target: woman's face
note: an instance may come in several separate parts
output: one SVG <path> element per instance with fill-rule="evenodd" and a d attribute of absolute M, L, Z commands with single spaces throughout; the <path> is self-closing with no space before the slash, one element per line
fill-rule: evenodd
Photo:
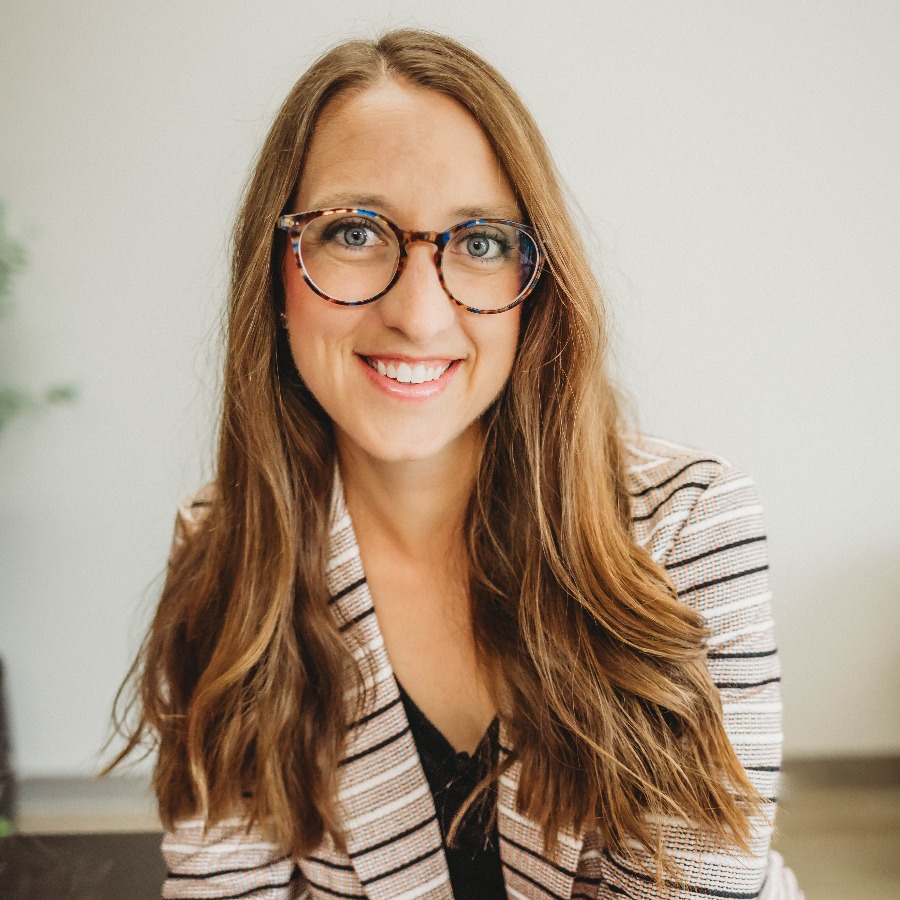
<path fill-rule="evenodd" d="M 516 350 L 521 307 L 496 315 L 479 315 L 459 307 L 443 292 L 433 260 L 436 247 L 430 243 L 411 243 L 404 273 L 386 295 L 371 304 L 353 307 L 335 305 L 316 294 L 304 281 L 289 246 L 283 261 L 286 322 L 293 356 L 300 376 L 335 424 L 340 451 L 360 451 L 383 462 L 422 460 L 445 454 L 450 462 L 478 434 L 479 418 L 499 393 L 510 372 Z M 458 222 L 486 216 L 522 221 L 516 198 L 483 132 L 467 110 L 446 95 L 387 81 L 356 96 L 336 101 L 325 110 L 314 132 L 292 213 L 334 207 L 361 207 L 387 216 L 403 229 L 443 231 Z"/>

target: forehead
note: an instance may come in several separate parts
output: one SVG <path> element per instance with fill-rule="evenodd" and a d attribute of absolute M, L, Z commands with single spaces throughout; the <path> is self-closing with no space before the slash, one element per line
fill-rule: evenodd
<path fill-rule="evenodd" d="M 298 211 L 333 206 L 365 206 L 395 218 L 402 227 L 430 229 L 454 224 L 457 211 L 485 210 L 478 214 L 520 218 L 516 197 L 489 141 L 476 120 L 463 106 L 447 95 L 387 80 L 358 94 L 338 98 L 323 111 L 312 137 L 301 176 L 297 199 Z"/>

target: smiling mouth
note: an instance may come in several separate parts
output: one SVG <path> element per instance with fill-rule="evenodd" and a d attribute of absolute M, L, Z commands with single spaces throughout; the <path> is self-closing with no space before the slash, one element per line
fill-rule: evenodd
<path fill-rule="evenodd" d="M 362 356 L 364 362 L 381 375 L 403 384 L 420 384 L 438 380 L 450 367 L 454 361 L 443 363 L 417 363 L 411 364 L 404 361 L 386 363 L 379 359 Z"/>

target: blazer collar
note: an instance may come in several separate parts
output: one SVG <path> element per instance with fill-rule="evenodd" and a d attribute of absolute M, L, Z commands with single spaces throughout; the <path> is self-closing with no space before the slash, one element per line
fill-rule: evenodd
<path fill-rule="evenodd" d="M 421 889 L 429 884 L 428 900 L 452 900 L 452 891 L 433 800 L 416 748 L 377 622 L 372 597 L 366 583 L 359 549 L 344 498 L 340 474 L 336 471 L 332 505 L 329 559 L 326 572 L 334 615 L 351 652 L 358 658 L 367 657 L 365 704 L 359 709 L 355 692 L 349 706 L 351 712 L 350 733 L 339 781 L 339 801 L 350 860 L 369 900 L 393 900 L 423 896 Z M 516 805 L 521 766 L 517 762 L 501 777 L 498 792 L 498 820 L 501 856 L 508 895 L 515 900 L 536 896 L 535 885 L 565 900 L 570 897 L 583 837 L 570 829 L 560 833 L 556 853 L 544 853 L 540 825 L 517 812 Z M 509 748 L 507 733 L 501 720 L 500 748 Z"/>
<path fill-rule="evenodd" d="M 558 832 L 556 850 L 552 854 L 544 848 L 543 829 L 539 823 L 521 814 L 516 808 L 520 789 L 521 763 L 516 762 L 499 778 L 498 797 L 498 825 L 501 857 L 503 864 L 507 893 L 511 900 L 526 900 L 533 897 L 545 898 L 551 896 L 567 900 L 571 897 L 574 879 L 581 854 L 584 837 L 584 832 L 577 832 L 570 826 Z M 511 749 L 507 731 L 501 719 L 500 738 L 501 754 L 509 754 Z M 536 885 L 543 890 L 535 892 Z"/>

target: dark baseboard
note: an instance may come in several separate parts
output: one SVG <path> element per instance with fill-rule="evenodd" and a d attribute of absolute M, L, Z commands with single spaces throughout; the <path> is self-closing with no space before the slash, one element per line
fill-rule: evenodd
<path fill-rule="evenodd" d="M 867 756 L 799 757 L 788 757 L 783 761 L 783 773 L 795 783 L 840 787 L 900 787 L 900 755 Z"/>

